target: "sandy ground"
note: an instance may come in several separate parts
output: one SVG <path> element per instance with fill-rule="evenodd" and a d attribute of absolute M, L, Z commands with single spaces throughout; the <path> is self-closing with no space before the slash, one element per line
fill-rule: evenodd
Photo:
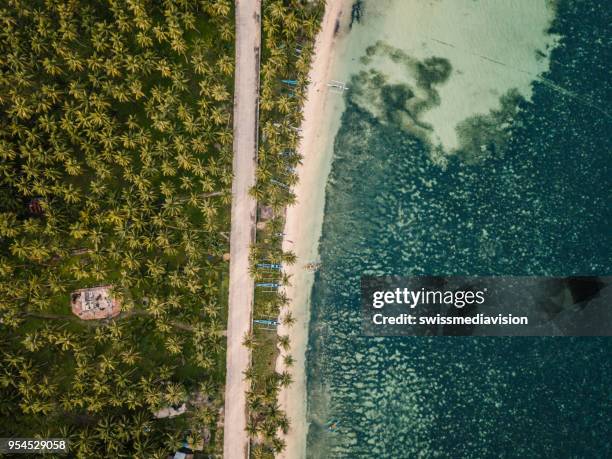
<path fill-rule="evenodd" d="M 257 114 L 259 83 L 259 53 L 261 38 L 260 14 L 261 0 L 236 1 L 236 63 L 234 110 L 234 147 L 231 220 L 229 302 L 227 334 L 227 366 L 225 396 L 224 439 L 224 458 L 237 459 L 249 457 L 249 440 L 245 429 L 247 420 L 246 395 L 250 385 L 245 381 L 243 372 L 249 367 L 251 360 L 250 350 L 242 345 L 244 335 L 251 330 L 254 289 L 253 280 L 249 273 L 249 250 L 255 236 L 256 212 L 256 201 L 247 193 L 255 183 L 257 148 Z"/>
<path fill-rule="evenodd" d="M 324 207 L 325 187 L 331 164 L 333 138 L 339 126 L 340 116 L 344 106 L 342 95 L 330 91 L 326 84 L 335 77 L 334 65 L 344 46 L 344 37 L 350 20 L 352 0 L 334 0 L 328 1 L 321 29 L 315 45 L 315 55 L 310 74 L 310 83 L 304 108 L 304 121 L 302 125 L 302 140 L 298 149 L 303 157 L 303 163 L 297 169 L 300 180 L 294 191 L 297 196 L 297 204 L 288 208 L 283 247 L 285 251 L 290 250 L 297 254 L 298 263 L 285 269 L 291 277 L 291 285 L 284 290 L 291 301 L 290 306 L 281 312 L 281 317 L 290 310 L 297 322 L 291 327 L 280 325 L 278 331 L 279 335 L 289 335 L 291 342 L 291 354 L 295 359 L 295 364 L 289 370 L 292 374 L 294 383 L 279 394 L 280 407 L 287 413 L 291 423 L 290 433 L 285 436 L 286 448 L 277 458 L 296 459 L 305 457 L 307 426 L 305 355 L 308 338 L 308 324 L 310 316 L 309 303 L 314 274 L 305 269 L 306 264 L 318 259 L 318 244 L 321 232 Z M 285 371 L 282 356 L 277 360 L 277 371 Z M 338 19 L 341 27 L 338 35 L 334 33 Z"/>

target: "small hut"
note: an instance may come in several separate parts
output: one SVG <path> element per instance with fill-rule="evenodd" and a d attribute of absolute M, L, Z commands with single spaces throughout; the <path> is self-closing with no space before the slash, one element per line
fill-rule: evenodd
<path fill-rule="evenodd" d="M 275 214 L 274 209 L 270 206 L 260 205 L 259 208 L 259 221 L 264 222 L 274 218 Z"/>
<path fill-rule="evenodd" d="M 44 214 L 44 210 L 42 206 L 42 199 L 40 198 L 32 198 L 34 199 L 30 200 L 27 206 L 30 214 L 36 216 L 43 216 Z"/>
<path fill-rule="evenodd" d="M 71 294 L 71 306 L 73 314 L 83 320 L 95 320 L 111 318 L 116 316 L 120 313 L 121 309 L 120 301 L 111 297 L 111 285 L 89 288 L 81 289 L 76 291 Z"/>
<path fill-rule="evenodd" d="M 187 406 L 185 402 L 180 405 L 173 405 L 166 407 L 162 408 L 154 413 L 154 416 L 159 419 L 164 418 L 172 418 L 184 414 L 187 410 Z"/>
<path fill-rule="evenodd" d="M 194 451 L 188 446 L 187 442 L 184 442 L 182 447 L 176 451 L 173 455 L 169 456 L 168 455 L 168 459 L 193 459 L 194 455 Z"/>

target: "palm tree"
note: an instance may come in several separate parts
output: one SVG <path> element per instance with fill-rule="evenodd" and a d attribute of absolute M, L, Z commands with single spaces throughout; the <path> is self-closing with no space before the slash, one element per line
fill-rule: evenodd
<path fill-rule="evenodd" d="M 287 114 L 292 110 L 291 103 L 289 98 L 285 96 L 280 96 L 277 100 L 276 104 L 279 111 L 281 113 L 286 115 Z"/>
<path fill-rule="evenodd" d="M 283 361 L 286 367 L 288 368 L 293 366 L 295 362 L 295 360 L 293 356 L 289 354 L 288 354 L 283 357 Z"/>
<path fill-rule="evenodd" d="M 281 416 L 277 421 L 277 425 L 280 430 L 286 435 L 289 431 L 290 427 L 290 422 L 287 416 Z"/>
<path fill-rule="evenodd" d="M 286 371 L 281 372 L 278 377 L 279 378 L 279 382 L 282 387 L 286 387 L 290 385 L 293 381 L 291 374 Z"/>
<path fill-rule="evenodd" d="M 234 37 L 234 29 L 232 25 L 232 24 L 225 23 L 220 26 L 220 33 L 219 33 L 223 41 L 230 42 Z"/>
<path fill-rule="evenodd" d="M 171 405 L 178 405 L 186 399 L 186 395 L 184 387 L 179 384 L 175 383 L 169 383 L 166 387 L 166 391 L 164 395 L 164 398 L 167 403 Z"/>
<path fill-rule="evenodd" d="M 266 12 L 269 17 L 276 21 L 283 22 L 284 17 L 287 13 L 281 1 L 273 1 L 275 2 L 270 2 L 269 6 L 266 8 Z"/>
<path fill-rule="evenodd" d="M 226 16 L 230 13 L 231 9 L 229 2 L 226 0 L 216 0 L 208 7 L 211 14 L 216 17 L 221 17 Z"/>
<path fill-rule="evenodd" d="M 278 344 L 283 350 L 288 351 L 290 347 L 290 340 L 288 335 L 279 335 L 277 339 Z"/>
<path fill-rule="evenodd" d="M 247 380 L 251 381 L 254 380 L 257 375 L 257 374 L 253 366 L 249 366 L 244 372 L 244 379 Z"/>
<path fill-rule="evenodd" d="M 256 342 L 255 339 L 254 335 L 252 332 L 248 332 L 244 334 L 242 345 L 252 350 Z"/>
<path fill-rule="evenodd" d="M 291 326 L 295 324 L 296 320 L 291 312 L 292 311 L 287 311 L 283 316 L 281 319 L 281 321 L 284 325 Z"/>
<path fill-rule="evenodd" d="M 223 55 L 217 62 L 217 66 L 221 72 L 225 75 L 230 75 L 233 73 L 234 67 L 233 59 L 229 56 L 227 55 Z"/>
<path fill-rule="evenodd" d="M 250 438 L 256 438 L 258 434 L 258 427 L 256 423 L 251 419 L 248 420 L 248 421 L 245 429 Z"/>
<path fill-rule="evenodd" d="M 297 256 L 292 252 L 283 252 L 282 257 L 282 261 L 287 264 L 290 265 L 294 264 L 297 260 Z"/>
<path fill-rule="evenodd" d="M 284 440 L 277 437 L 272 438 L 272 448 L 274 452 L 275 453 L 279 453 L 283 451 L 284 450 L 286 446 L 286 442 Z"/>

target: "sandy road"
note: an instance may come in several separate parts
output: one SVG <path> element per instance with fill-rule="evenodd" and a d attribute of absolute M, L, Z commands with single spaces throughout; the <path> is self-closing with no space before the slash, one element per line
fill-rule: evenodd
<path fill-rule="evenodd" d="M 261 0 L 236 0 L 236 69 L 235 74 L 233 170 L 230 249 L 230 268 L 227 345 L 224 433 L 224 459 L 241 459 L 249 456 L 249 439 L 245 430 L 247 419 L 246 392 L 250 388 L 242 373 L 249 367 L 251 359 L 250 350 L 242 345 L 244 335 L 251 330 L 254 290 L 253 280 L 249 273 L 249 249 L 255 237 L 256 213 L 256 202 L 248 193 L 250 188 L 254 186 L 257 162 L 259 75 L 259 58 L 261 38 Z"/>

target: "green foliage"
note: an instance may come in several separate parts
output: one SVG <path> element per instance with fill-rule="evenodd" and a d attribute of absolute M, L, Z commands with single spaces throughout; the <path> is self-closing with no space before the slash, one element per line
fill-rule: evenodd
<path fill-rule="evenodd" d="M 218 398 L 223 380 L 223 328 L 226 266 L 221 257 L 228 249 L 223 232 L 228 230 L 231 181 L 231 124 L 234 20 L 230 1 L 68 0 L 64 1 L 10 0 L 0 8 L 0 334 L 0 431 L 6 436 L 71 436 L 76 457 L 163 457 L 189 430 L 207 428 L 215 433 L 216 415 L 208 416 L 204 427 L 197 408 L 173 420 L 156 420 L 151 413 L 158 408 L 188 399 L 202 381 L 210 383 L 210 396 Z M 112 283 L 114 296 L 122 301 L 122 314 L 111 321 L 82 321 L 70 313 L 70 293 L 75 289 Z"/>
<path fill-rule="evenodd" d="M 251 250 L 252 272 L 255 278 L 286 285 L 291 281 L 282 272 L 259 272 L 256 268 L 257 263 L 262 262 L 291 264 L 296 261 L 294 253 L 284 253 L 281 247 L 284 222 L 284 207 L 295 203 L 295 196 L 290 188 L 299 180 L 293 169 L 302 161 L 296 150 L 299 140 L 299 129 L 302 119 L 302 108 L 308 81 L 308 75 L 316 36 L 324 8 L 324 1 L 307 2 L 303 1 L 264 0 L 262 17 L 264 38 L 261 68 L 260 107 L 260 142 L 256 185 L 251 192 L 261 206 L 270 206 L 276 215 L 257 231 L 257 242 Z M 277 396 L 280 387 L 290 384 L 291 376 L 286 371 L 280 374 L 275 371 L 275 363 L 281 349 L 286 352 L 291 347 L 287 336 L 277 337 L 272 332 L 260 331 L 253 349 L 252 390 L 248 395 L 250 420 L 247 429 L 253 441 L 253 457 L 272 457 L 284 448 L 284 443 L 277 433 L 288 431 L 289 421 L 278 405 Z M 254 313 L 256 317 L 277 317 L 281 308 L 289 301 L 283 294 L 256 292 Z M 297 80 L 296 86 L 284 85 L 281 80 Z M 293 360 L 287 358 L 288 366 Z"/>

